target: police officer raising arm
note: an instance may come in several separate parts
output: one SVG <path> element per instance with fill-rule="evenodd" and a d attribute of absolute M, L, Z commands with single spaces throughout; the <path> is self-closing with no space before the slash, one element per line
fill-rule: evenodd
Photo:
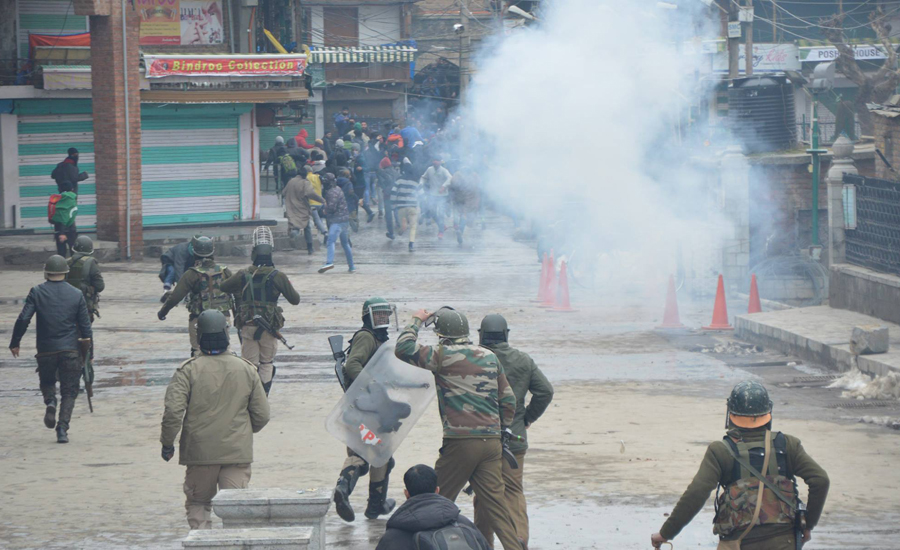
<path fill-rule="evenodd" d="M 719 550 L 794 550 L 799 547 L 795 536 L 800 533 L 803 544 L 811 539 L 810 532 L 819 521 L 829 489 L 828 475 L 806 452 L 797 437 L 771 431 L 773 406 L 766 389 L 758 382 L 744 381 L 735 386 L 727 402 L 727 434 L 724 439 L 710 444 L 697 474 L 658 533 L 652 535 L 651 544 L 655 548 L 672 539 L 699 513 L 713 490 L 718 486 L 724 490 L 717 498 L 714 533 L 719 536 Z M 808 508 L 804 511 L 797 489 L 795 476 L 803 479 L 809 487 Z"/>
<path fill-rule="evenodd" d="M 527 547 L 518 537 L 507 509 L 502 476 L 503 446 L 500 436 L 513 421 L 516 405 L 515 396 L 499 360 L 489 349 L 473 344 L 469 338 L 468 320 L 463 314 L 446 306 L 434 314 L 434 329 L 440 341 L 436 347 L 417 343 L 420 328 L 432 315 L 423 309 L 417 312 L 410 323 L 400 335 L 395 350 L 396 357 L 407 363 L 434 372 L 443 427 L 443 442 L 435 468 L 442 494 L 454 502 L 466 483 L 471 483 L 476 495 L 476 506 L 483 507 L 489 524 L 498 535 L 504 550 L 516 550 Z"/>

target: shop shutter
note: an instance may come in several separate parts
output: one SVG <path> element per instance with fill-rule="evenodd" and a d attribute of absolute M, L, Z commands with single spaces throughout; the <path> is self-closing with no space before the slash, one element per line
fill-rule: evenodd
<path fill-rule="evenodd" d="M 72 0 L 17 0 L 18 27 L 17 40 L 20 58 L 26 60 L 29 56 L 28 33 L 57 35 L 75 34 L 88 31 L 88 17 L 75 15 Z"/>
<path fill-rule="evenodd" d="M 142 117 L 142 174 L 143 226 L 240 220 L 239 131 L 239 116 L 180 116 L 172 112 L 171 116 Z"/>
<path fill-rule="evenodd" d="M 47 220 L 47 207 L 49 196 L 58 192 L 57 187 L 50 175 L 57 164 L 65 159 L 69 148 L 74 147 L 79 150 L 79 171 L 88 171 L 89 179 L 79 183 L 78 212 L 76 223 L 79 229 L 90 229 L 96 227 L 96 191 L 94 167 L 94 151 L 92 114 L 74 114 L 18 115 L 18 145 L 20 212 L 20 227 L 47 229 L 52 227 Z"/>

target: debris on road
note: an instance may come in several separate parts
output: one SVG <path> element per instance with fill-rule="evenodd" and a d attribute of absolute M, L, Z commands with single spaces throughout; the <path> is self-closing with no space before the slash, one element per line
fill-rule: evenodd
<path fill-rule="evenodd" d="M 854 368 L 828 386 L 833 389 L 846 389 L 840 397 L 848 399 L 875 399 L 879 400 L 892 399 L 900 399 L 900 373 L 894 372 L 873 378 Z"/>
<path fill-rule="evenodd" d="M 720 343 L 710 347 L 701 345 L 693 347 L 690 351 L 700 353 L 726 354 L 731 355 L 746 355 L 760 353 L 764 351 L 763 347 L 755 345 L 732 341 Z"/>
<path fill-rule="evenodd" d="M 870 424 L 884 426 L 896 430 L 900 430 L 900 418 L 894 418 L 886 416 L 881 417 L 877 416 L 864 416 L 859 419 L 860 423 Z"/>

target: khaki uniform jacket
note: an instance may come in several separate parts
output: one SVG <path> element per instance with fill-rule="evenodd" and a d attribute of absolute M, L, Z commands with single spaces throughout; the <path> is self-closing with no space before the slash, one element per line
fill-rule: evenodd
<path fill-rule="evenodd" d="M 218 356 L 202 355 L 188 360 L 177 369 L 167 388 L 160 441 L 163 446 L 173 446 L 176 435 L 181 431 L 179 447 L 179 463 L 183 465 L 245 464 L 253 462 L 253 433 L 259 432 L 269 421 L 269 405 L 255 366 L 230 352 Z"/>
<path fill-rule="evenodd" d="M 505 371 L 507 378 L 516 398 L 516 411 L 510 430 L 523 439 L 509 441 L 509 448 L 514 453 L 521 453 L 526 451 L 528 447 L 526 426 L 536 421 L 544 412 L 552 400 L 554 391 L 551 384 L 529 355 L 512 347 L 507 343 L 500 343 L 487 346 L 498 358 Z M 530 391 L 532 395 L 531 400 L 527 402 L 526 397 Z"/>

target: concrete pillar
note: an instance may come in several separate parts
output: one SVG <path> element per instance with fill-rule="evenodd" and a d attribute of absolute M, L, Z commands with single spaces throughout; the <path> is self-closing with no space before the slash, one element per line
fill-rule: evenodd
<path fill-rule="evenodd" d="M 723 197 L 723 215 L 732 224 L 723 231 L 722 244 L 722 271 L 727 289 L 732 292 L 746 289 L 749 284 L 749 259 L 750 255 L 749 222 L 749 165 L 739 146 L 732 146 L 727 149 L 721 161 L 721 182 Z"/>
<path fill-rule="evenodd" d="M 0 114 L 0 227 L 11 228 L 18 222 L 19 192 L 18 169 L 17 114 Z"/>
<path fill-rule="evenodd" d="M 182 542 L 182 549 L 202 550 L 311 550 L 311 529 L 300 527 L 279 527 L 277 528 L 227 529 L 214 529 L 192 530 Z"/>
<path fill-rule="evenodd" d="M 826 176 L 828 207 L 828 258 L 829 266 L 838 263 L 844 263 L 846 257 L 843 194 L 843 174 L 858 175 L 858 171 L 851 156 L 854 148 L 853 144 L 846 136 L 842 135 L 832 145 L 833 158 L 832 165 Z"/>
<path fill-rule="evenodd" d="M 143 251 L 141 178 L 141 130 L 139 76 L 139 14 L 130 2 L 112 0 L 107 6 L 108 14 L 87 13 L 90 17 L 91 38 L 93 126 L 94 132 L 96 184 L 97 190 L 97 230 L 99 239 L 119 242 L 120 253 L 124 256 L 128 247 L 127 237 L 130 217 L 130 251 L 133 258 L 141 258 Z M 127 31 L 127 94 L 126 98 L 125 62 L 123 58 L 123 8 L 125 12 Z M 126 100 L 128 108 L 129 141 L 126 141 Z M 126 173 L 126 166 L 130 158 L 130 186 Z M 128 208 L 130 194 L 130 213 Z"/>

